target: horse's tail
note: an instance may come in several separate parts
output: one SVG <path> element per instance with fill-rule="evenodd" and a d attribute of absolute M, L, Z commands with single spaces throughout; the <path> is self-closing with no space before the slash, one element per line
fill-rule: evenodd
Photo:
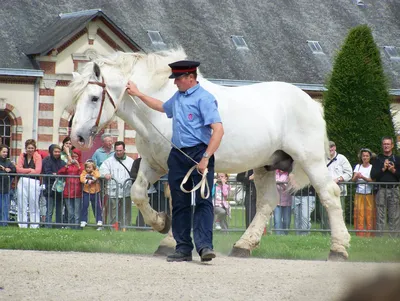
<path fill-rule="evenodd" d="M 294 193 L 295 192 L 300 189 L 310 184 L 310 181 L 307 175 L 300 164 L 298 162 L 294 161 L 293 163 L 293 167 L 292 171 L 289 176 L 289 190 Z M 315 102 L 319 109 L 320 115 L 321 113 L 321 118 L 324 120 L 322 130 L 323 131 L 324 147 L 325 153 L 324 151 L 325 158 L 329 158 L 329 142 L 326 129 L 326 124 L 324 119 L 324 115 L 323 108 L 321 104 L 317 102 Z"/>

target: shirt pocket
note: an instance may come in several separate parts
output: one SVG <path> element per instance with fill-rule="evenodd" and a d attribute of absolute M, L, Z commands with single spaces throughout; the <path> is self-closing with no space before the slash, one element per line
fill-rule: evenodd
<path fill-rule="evenodd" d="M 190 104 L 187 104 L 183 105 L 183 114 L 184 122 L 194 128 L 198 128 L 202 126 L 202 118 L 200 114 L 200 112 L 196 105 Z"/>

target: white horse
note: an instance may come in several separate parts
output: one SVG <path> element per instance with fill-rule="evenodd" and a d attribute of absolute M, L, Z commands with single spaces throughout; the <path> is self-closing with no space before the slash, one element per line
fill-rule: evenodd
<path fill-rule="evenodd" d="M 331 229 L 330 259 L 348 259 L 348 254 L 345 248 L 349 246 L 350 237 L 343 219 L 339 196 L 340 192 L 338 185 L 331 179 L 326 166 L 326 160 L 328 152 L 328 142 L 322 107 L 303 91 L 291 84 L 280 82 L 269 82 L 240 87 L 225 87 L 214 84 L 206 80 L 199 75 L 198 80 L 202 86 L 216 97 L 225 132 L 221 145 L 215 155 L 215 170 L 219 172 L 233 173 L 253 169 L 257 195 L 256 215 L 248 228 L 239 240 L 234 245 L 230 255 L 245 257 L 250 256 L 251 252 L 259 243 L 267 220 L 278 203 L 278 196 L 275 178 L 275 169 L 289 170 L 291 189 L 299 189 L 311 181 L 328 213 Z M 161 233 L 166 233 L 170 227 L 169 217 L 162 213 L 158 213 L 150 207 L 147 195 L 148 184 L 156 181 L 167 172 L 167 158 L 172 147 L 161 135 L 170 140 L 172 136 L 172 122 L 165 115 L 149 108 L 138 99 L 133 99 L 124 92 L 128 80 L 135 82 L 141 91 L 163 101 L 168 100 L 176 90 L 172 80 L 168 80 L 171 70 L 167 65 L 172 62 L 185 59 L 187 54 L 181 49 L 150 54 L 136 53 L 119 53 L 87 63 L 80 74 L 75 74 L 71 85 L 76 103 L 76 109 L 72 127 L 72 139 L 84 147 L 91 147 L 94 135 L 112 119 L 115 114 L 124 120 L 136 130 L 136 145 L 142 159 L 137 179 L 132 187 L 131 197 L 144 216 L 145 222 Z"/>

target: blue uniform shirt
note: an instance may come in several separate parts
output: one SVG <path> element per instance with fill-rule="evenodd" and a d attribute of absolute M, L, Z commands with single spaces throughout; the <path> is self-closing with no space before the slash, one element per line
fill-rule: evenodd
<path fill-rule="evenodd" d="M 218 106 L 214 96 L 198 84 L 184 92 L 177 91 L 168 101 L 163 104 L 163 108 L 166 113 L 168 118 L 173 118 L 173 130 L 172 143 L 176 145 L 178 148 L 191 147 L 203 143 L 208 145 L 212 133 L 211 124 L 221 122 L 220 116 L 218 112 Z"/>

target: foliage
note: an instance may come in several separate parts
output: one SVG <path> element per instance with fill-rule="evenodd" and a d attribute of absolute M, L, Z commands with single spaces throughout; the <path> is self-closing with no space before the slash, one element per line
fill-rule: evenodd
<path fill-rule="evenodd" d="M 325 119 L 327 123 L 327 130 L 329 139 L 335 141 L 339 152 L 345 155 L 354 166 L 357 162 L 357 153 L 362 148 L 368 147 L 374 152 L 381 152 L 381 138 L 385 136 L 395 137 L 394 125 L 390 108 L 390 98 L 388 90 L 387 80 L 384 73 L 379 49 L 374 41 L 370 28 L 365 24 L 351 29 L 341 49 L 336 56 L 332 73 L 327 84 L 327 91 L 324 95 L 324 103 Z"/>

